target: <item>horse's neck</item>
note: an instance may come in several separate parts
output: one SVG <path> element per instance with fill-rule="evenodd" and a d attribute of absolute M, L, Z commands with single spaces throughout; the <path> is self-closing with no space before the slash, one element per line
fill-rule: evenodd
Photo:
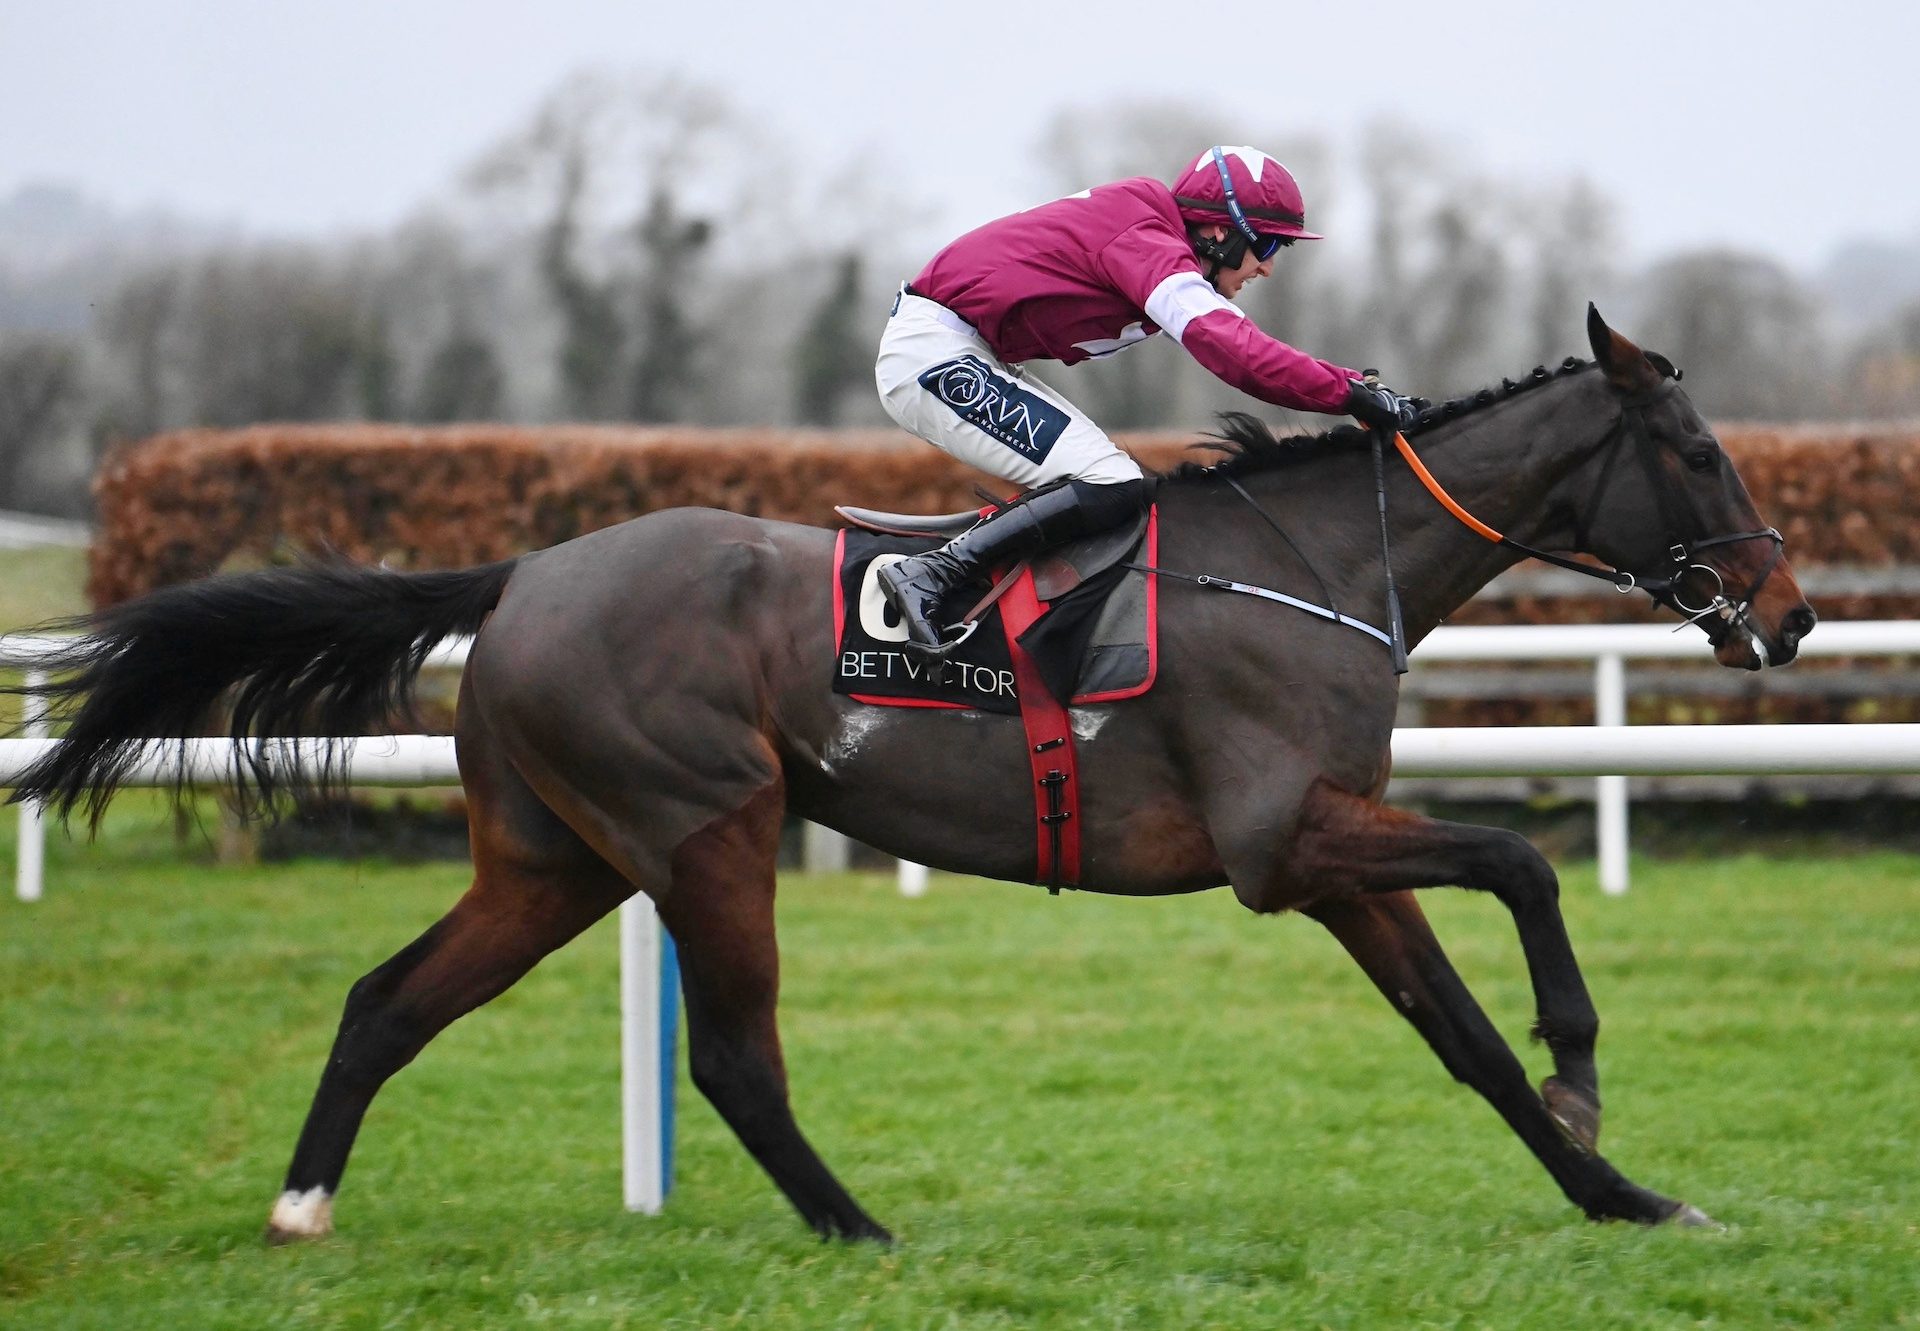
<path fill-rule="evenodd" d="M 1550 534 L 1566 483 L 1589 459 L 1610 425 L 1610 399 L 1598 375 L 1586 375 L 1543 386 L 1466 417 L 1425 437 L 1418 452 L 1435 479 L 1465 511 L 1514 540 L 1547 547 L 1565 543 Z M 1479 535 L 1431 496 L 1405 463 L 1396 459 L 1388 464 L 1395 476 L 1388 489 L 1394 543 L 1393 560 L 1409 642 L 1418 642 L 1495 577 L 1526 556 Z"/>
<path fill-rule="evenodd" d="M 1585 458 L 1608 426 L 1604 387 L 1582 375 L 1530 390 L 1421 436 L 1417 452 L 1437 480 L 1465 510 L 1500 532 L 1529 543 L 1539 536 L 1555 502 L 1554 491 Z M 1363 458 L 1335 457 L 1250 478 L 1249 487 L 1324 577 L 1340 608 L 1385 627 L 1387 603 L 1372 466 Z M 1430 495 L 1404 461 L 1390 449 L 1385 459 L 1393 568 L 1409 643 L 1416 643 L 1500 573 L 1524 557 L 1475 533 Z M 1275 570 L 1296 568 L 1256 514 L 1243 517 L 1256 545 L 1270 548 Z"/>

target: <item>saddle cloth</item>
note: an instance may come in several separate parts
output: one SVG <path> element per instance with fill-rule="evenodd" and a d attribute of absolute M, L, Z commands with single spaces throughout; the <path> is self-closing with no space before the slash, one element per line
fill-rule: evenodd
<path fill-rule="evenodd" d="M 873 705 L 966 708 L 1018 715 L 1022 706 L 1010 642 L 1017 642 L 1030 656 L 1048 690 L 1059 703 L 1086 704 L 1117 701 L 1146 693 L 1157 674 L 1157 595 L 1154 576 L 1123 566 L 1129 562 L 1154 563 L 1157 558 L 1157 509 L 1150 513 L 1138 543 L 1125 559 L 1049 602 L 1033 597 L 1033 572 L 1023 571 L 1013 590 L 987 610 L 978 629 L 943 660 L 924 664 L 905 652 L 906 630 L 883 596 L 874 577 L 878 565 L 939 546 L 938 538 L 892 536 L 848 528 L 839 531 L 834 562 L 835 659 L 832 691 Z M 1001 606 L 1017 596 L 1040 611 L 1030 625 L 1010 633 Z M 954 599 L 971 602 L 965 590 Z"/>

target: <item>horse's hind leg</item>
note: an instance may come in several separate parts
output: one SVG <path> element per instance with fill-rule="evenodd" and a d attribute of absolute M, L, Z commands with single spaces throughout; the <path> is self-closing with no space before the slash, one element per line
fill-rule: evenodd
<path fill-rule="evenodd" d="M 1599 1155 L 1569 1142 L 1531 1087 L 1523 1067 L 1456 973 L 1410 892 L 1323 901 L 1304 909 L 1340 941 L 1391 1003 L 1426 1039 L 1450 1073 L 1488 1100 L 1539 1159 L 1569 1198 L 1592 1218 L 1630 1219 L 1644 1223 L 1709 1223 L 1701 1211 L 1632 1184 Z"/>
<path fill-rule="evenodd" d="M 672 856 L 673 886 L 661 907 L 662 918 L 678 945 L 687 1016 L 692 1079 L 809 1225 L 824 1237 L 891 1239 L 840 1185 L 801 1134 L 791 1111 L 775 1015 L 778 986 L 778 958 L 774 919 L 775 859 L 783 798 L 777 783 L 733 814 L 720 818 L 682 844 Z"/>
<path fill-rule="evenodd" d="M 463 724 L 462 773 L 467 787 L 475 873 L 471 888 L 452 909 L 420 937 L 352 986 L 338 1032 L 266 1232 L 271 1242 L 318 1236 L 331 1229 L 331 1206 L 364 1114 L 381 1086 L 451 1022 L 507 989 L 539 961 L 616 907 L 634 888 L 543 805 L 472 725 Z"/>
<path fill-rule="evenodd" d="M 690 1068 L 693 1081 L 804 1219 L 820 1236 L 889 1241 L 891 1236 L 853 1200 L 802 1135 L 792 1114 L 777 1025 L 778 957 L 774 918 L 775 858 L 785 793 L 777 781 L 735 812 L 714 821 L 681 844 L 672 856 L 672 887 L 661 904 L 661 916 L 677 945 L 687 1012 Z"/>

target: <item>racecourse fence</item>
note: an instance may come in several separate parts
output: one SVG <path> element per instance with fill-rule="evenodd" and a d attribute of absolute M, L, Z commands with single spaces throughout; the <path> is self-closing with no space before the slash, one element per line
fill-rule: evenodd
<path fill-rule="evenodd" d="M 1626 661 L 1702 656 L 1702 640 L 1653 625 L 1441 628 L 1420 645 L 1417 662 L 1584 660 L 1593 663 L 1598 726 L 1506 728 L 1396 728 L 1392 753 L 1397 777 L 1589 775 L 1599 777 L 1603 887 L 1614 894 L 1625 890 L 1626 777 L 1657 774 L 1920 773 L 1920 724 L 1626 726 Z M 671 942 L 660 929 L 650 899 L 637 895 L 620 910 L 622 1025 L 623 1191 L 629 1209 L 657 1213 L 670 1186 L 677 981 Z M 312 765 L 330 744 L 343 745 L 342 766 L 358 785 L 456 785 L 458 778 L 452 737 L 409 735 L 352 740 L 296 739 L 265 741 L 258 750 L 275 765 Z M 210 738 L 150 746 L 130 774 L 131 785 L 216 784 L 233 778 L 240 757 L 232 740 Z M 1802 646 L 1802 655 L 1857 656 L 1920 654 L 1920 621 L 1827 623 Z M 37 807 L 22 806 L 17 888 L 21 900 L 36 900 L 42 890 L 44 830 Z M 29 712 L 20 738 L 0 740 L 0 786 L 6 786 L 51 744 L 44 717 Z M 0 637 L 0 664 L 37 677 L 49 640 Z M 441 643 L 428 665 L 451 666 L 465 662 L 466 642 Z M 901 882 L 925 885 L 925 870 L 903 864 Z"/>
<path fill-rule="evenodd" d="M 1711 662 L 1700 636 L 1658 624 L 1440 627 L 1412 654 L 1403 719 L 1436 692 L 1470 689 L 1477 697 L 1568 690 L 1569 674 L 1450 677 L 1434 688 L 1446 665 L 1583 662 L 1597 727 L 1474 728 L 1457 731 L 1402 724 L 1394 734 L 1395 781 L 1595 776 L 1596 844 L 1601 887 L 1611 895 L 1628 891 L 1630 776 L 1908 775 L 1920 770 L 1901 765 L 1895 740 L 1893 765 L 1840 766 L 1848 754 L 1866 763 L 1875 751 L 1867 741 L 1868 726 L 1626 726 L 1630 662 Z M 356 754 L 354 780 L 363 785 L 457 784 L 449 739 L 398 737 L 399 749 Z M 1800 647 L 1801 658 L 1920 656 L 1920 621 L 1825 622 Z M 44 872 L 44 828 L 36 806 L 21 807 L 15 894 L 29 902 L 41 895 Z M 1911 674 L 1800 675 L 1794 687 L 1830 687 L 1854 696 L 1888 691 L 1904 695 L 1920 685 Z M 804 863 L 811 870 L 845 868 L 849 843 L 837 833 L 810 825 L 803 831 Z M 22 669 L 35 682 L 38 666 L 58 640 L 0 635 L 0 668 Z M 230 776 L 233 759 L 223 740 L 190 743 L 193 782 L 216 784 Z M 29 704 L 19 739 L 1 742 L 0 782 L 30 761 L 28 743 L 45 737 L 47 724 Z M 463 667 L 470 640 L 449 638 L 427 657 L 428 670 Z M 927 887 L 925 867 L 902 862 L 898 876 L 903 895 L 916 896 Z M 1718 736 L 1690 753 L 1668 749 L 1696 731 Z M 172 782 L 177 763 L 142 769 L 153 785 Z M 1775 736 L 1770 742 L 1732 740 L 1739 731 Z M 1720 681 L 1729 674 L 1718 666 L 1692 680 Z M 1600 729 L 1627 729 L 1631 736 L 1617 740 L 1594 733 Z M 1920 727 L 1879 727 L 1891 736 L 1920 732 Z M 1660 674 L 1655 681 L 1660 691 L 1674 687 L 1674 677 Z M 305 752 L 295 745 L 289 761 Z"/>

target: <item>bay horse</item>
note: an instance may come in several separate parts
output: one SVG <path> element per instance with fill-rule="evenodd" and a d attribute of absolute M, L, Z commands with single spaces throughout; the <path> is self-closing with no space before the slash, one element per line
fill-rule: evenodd
<path fill-rule="evenodd" d="M 895 855 L 954 872 L 1027 882 L 1037 876 L 1031 777 L 1020 720 L 984 712 L 870 708 L 830 692 L 832 532 L 710 510 L 660 511 L 521 558 L 462 571 L 409 574 L 339 564 L 250 572 L 168 588 L 93 615 L 47 694 L 68 712 L 67 737 L 13 793 L 98 817 L 145 739 L 197 735 L 224 706 L 234 736 L 363 734 L 403 702 L 426 651 L 445 634 L 475 632 L 454 723 L 475 867 L 471 887 L 440 921 L 353 986 L 268 1228 L 274 1241 L 325 1234 L 351 1147 L 374 1094 L 453 1020 L 488 1001 L 635 892 L 648 893 L 680 950 L 692 1079 L 808 1225 L 824 1237 L 889 1240 L 803 1138 L 790 1107 L 776 1020 L 775 853 L 787 810 Z M 1217 595 L 1163 579 L 1160 678 L 1146 697 L 1080 713 L 1082 886 L 1087 890 L 1148 897 L 1228 886 L 1251 912 L 1302 911 L 1329 930 L 1453 1075 L 1487 1098 L 1577 1208 L 1596 1219 L 1709 1224 L 1701 1210 L 1632 1183 L 1598 1153 L 1597 1018 L 1561 918 L 1555 870 L 1517 833 L 1420 817 L 1383 806 L 1398 685 L 1390 651 L 1352 628 L 1247 597 Z M 1615 332 L 1589 307 L 1592 360 L 1426 411 L 1414 431 L 1423 461 L 1465 512 L 1527 546 L 1593 555 L 1677 605 L 1746 587 L 1700 621 L 1724 666 L 1784 665 L 1816 619 L 1739 477 L 1665 362 Z M 1358 430 L 1281 441 L 1244 416 L 1231 423 L 1226 461 L 1183 466 L 1160 482 L 1160 566 L 1313 595 L 1317 590 L 1267 519 L 1301 542 L 1345 613 L 1382 625 L 1387 606 L 1374 473 Z M 1412 893 L 1441 884 L 1491 892 L 1514 916 L 1553 1070 L 1538 1090 L 1455 972 Z M 1386 485 L 1407 640 L 1414 644 L 1521 554 L 1474 532 L 1396 464 Z M 240 775 L 268 798 L 290 778 L 254 759 Z"/>

